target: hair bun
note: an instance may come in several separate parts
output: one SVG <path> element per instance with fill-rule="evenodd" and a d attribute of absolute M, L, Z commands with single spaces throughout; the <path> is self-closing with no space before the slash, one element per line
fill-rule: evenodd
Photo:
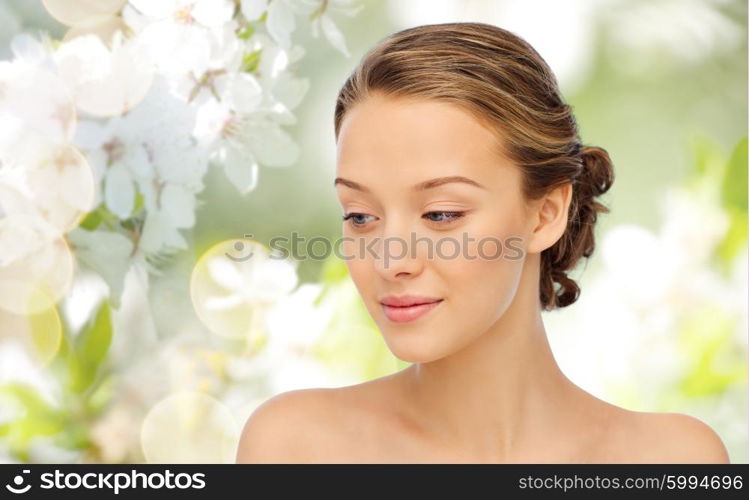
<path fill-rule="evenodd" d="M 595 146 L 583 146 L 579 151 L 583 166 L 581 173 L 574 179 L 573 195 L 567 229 L 562 238 L 544 252 L 542 259 L 543 278 L 540 285 L 541 297 L 544 309 L 549 310 L 570 305 L 578 299 L 580 294 L 580 286 L 566 274 L 574 268 L 580 258 L 591 256 L 595 248 L 595 238 L 594 227 L 599 213 L 608 213 L 609 209 L 595 199 L 610 190 L 614 180 L 614 172 L 612 163 L 608 153 L 605 149 Z"/>
<path fill-rule="evenodd" d="M 595 146 L 583 146 L 580 152 L 584 167 L 583 176 L 585 180 L 581 183 L 588 189 L 591 196 L 600 196 L 608 191 L 611 187 L 614 181 L 614 173 L 611 160 L 608 153 L 605 149 Z"/>

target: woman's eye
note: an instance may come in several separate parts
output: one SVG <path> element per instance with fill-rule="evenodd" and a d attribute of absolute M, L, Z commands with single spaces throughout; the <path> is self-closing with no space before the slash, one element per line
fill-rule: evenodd
<path fill-rule="evenodd" d="M 438 224 L 445 224 L 450 223 L 465 215 L 465 212 L 455 211 L 435 211 L 429 212 L 422 216 L 426 218 L 431 222 L 434 222 Z M 357 213 L 350 213 L 343 216 L 344 221 L 351 219 L 351 225 L 355 227 L 361 227 L 365 226 L 367 222 L 366 217 L 374 217 L 365 214 Z"/>
<path fill-rule="evenodd" d="M 459 212 L 435 211 L 433 212 L 429 212 L 423 215 L 426 217 L 432 222 L 441 223 L 448 223 L 452 222 L 465 215 L 465 212 Z M 437 216 L 434 218 L 428 217 L 430 216 Z"/>
<path fill-rule="evenodd" d="M 351 219 L 351 224 L 355 227 L 363 227 L 367 222 L 361 219 L 368 217 L 366 214 L 356 213 L 350 213 L 343 216 L 343 221 Z"/>

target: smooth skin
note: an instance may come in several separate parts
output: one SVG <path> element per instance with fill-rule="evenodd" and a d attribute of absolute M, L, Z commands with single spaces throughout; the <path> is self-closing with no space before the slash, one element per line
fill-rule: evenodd
<path fill-rule="evenodd" d="M 337 152 L 337 192 L 344 214 L 360 214 L 343 222 L 343 235 L 353 240 L 343 246 L 349 272 L 366 306 L 394 355 L 413 364 L 391 375 L 345 387 L 294 390 L 275 396 L 259 406 L 245 423 L 236 457 L 237 463 L 729 463 L 727 450 L 717 433 L 701 420 L 684 414 L 631 411 L 608 403 L 579 388 L 562 373 L 550 349 L 539 303 L 540 253 L 559 239 L 565 230 L 572 189 L 569 183 L 554 190 L 539 200 L 526 202 L 521 195 L 519 169 L 504 157 L 493 134 L 465 110 L 449 103 L 388 97 L 375 93 L 348 111 L 342 124 Z M 379 301 L 384 295 L 425 295 L 444 299 L 433 311 L 410 323 L 394 323 L 386 317 Z M 428 259 L 428 246 L 421 242 L 404 254 L 398 245 L 391 247 L 389 263 L 384 258 L 387 237 L 410 243 L 411 234 L 435 242 L 448 236 L 461 242 L 464 233 L 473 238 L 454 259 L 453 246 L 445 244 L 441 255 Z M 427 189 L 415 189 L 421 182 L 449 176 L 465 176 L 481 186 L 454 181 Z M 377 256 L 357 254 L 360 238 L 367 244 L 377 237 Z M 511 236 L 522 253 L 498 252 Z M 464 212 L 456 219 L 443 213 Z"/>

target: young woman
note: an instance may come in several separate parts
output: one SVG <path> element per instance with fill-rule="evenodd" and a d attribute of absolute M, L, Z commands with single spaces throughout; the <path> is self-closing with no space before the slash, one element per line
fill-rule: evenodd
<path fill-rule="evenodd" d="M 339 91 L 334 120 L 338 150 L 336 188 L 344 213 L 344 251 L 349 272 L 367 308 L 394 355 L 413 364 L 400 372 L 353 386 L 297 390 L 277 395 L 256 409 L 244 426 L 236 462 L 347 463 L 638 463 L 729 462 L 726 450 L 718 435 L 705 423 L 686 414 L 633 412 L 598 399 L 568 380 L 555 361 L 542 320 L 542 311 L 569 306 L 579 297 L 579 286 L 566 275 L 583 258 L 592 256 L 596 215 L 609 210 L 596 199 L 611 187 L 614 175 L 609 155 L 601 148 L 582 144 L 571 108 L 562 101 L 554 75 L 539 54 L 525 41 L 500 27 L 479 23 L 453 23 L 412 27 L 388 37 L 366 55 Z"/>

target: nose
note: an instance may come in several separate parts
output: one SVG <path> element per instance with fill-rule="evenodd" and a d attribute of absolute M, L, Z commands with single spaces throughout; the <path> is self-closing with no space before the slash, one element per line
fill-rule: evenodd
<path fill-rule="evenodd" d="M 375 270 L 383 279 L 392 280 L 411 278 L 417 276 L 423 271 L 424 263 L 418 247 L 415 243 L 424 239 L 419 240 L 415 232 L 411 228 L 405 227 L 399 230 L 391 223 L 392 230 L 386 226 L 381 235 L 382 239 L 377 247 L 377 255 L 374 259 Z"/>

